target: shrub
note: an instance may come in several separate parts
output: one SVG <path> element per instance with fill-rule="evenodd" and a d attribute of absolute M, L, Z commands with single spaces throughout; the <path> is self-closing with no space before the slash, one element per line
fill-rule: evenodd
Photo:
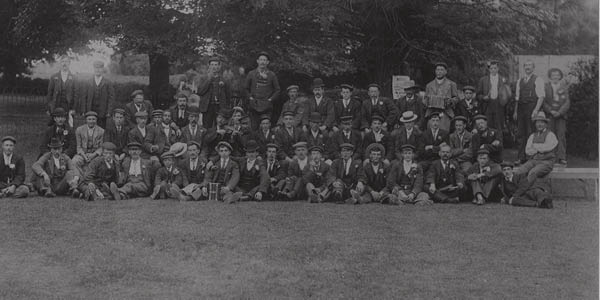
<path fill-rule="evenodd" d="M 595 159 L 598 155 L 598 79 L 598 57 L 588 61 L 580 61 L 573 65 L 569 74 L 575 76 L 578 80 L 569 87 L 569 93 L 571 101 L 571 106 L 568 117 L 566 139 L 567 137 L 567 150 L 569 154 L 580 156 L 590 159 Z"/>

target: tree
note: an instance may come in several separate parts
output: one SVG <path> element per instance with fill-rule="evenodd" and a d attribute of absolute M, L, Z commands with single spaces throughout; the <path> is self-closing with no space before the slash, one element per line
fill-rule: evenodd
<path fill-rule="evenodd" d="M 26 72 L 32 61 L 42 59 L 52 60 L 55 53 L 64 52 L 71 48 L 83 46 L 87 41 L 88 34 L 79 4 L 73 1 L 63 0 L 3 0 L 0 4 L 0 37 L 0 70 L 3 74 L 4 81 L 10 85 L 14 84 L 17 75 Z"/>

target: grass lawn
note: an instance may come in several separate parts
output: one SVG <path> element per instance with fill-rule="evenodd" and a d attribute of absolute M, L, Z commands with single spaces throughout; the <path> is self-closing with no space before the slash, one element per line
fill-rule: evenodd
<path fill-rule="evenodd" d="M 358 206 L 296 202 L 239 203 L 234 205 L 211 202 L 183 203 L 142 199 L 118 202 L 89 202 L 60 198 L 52 199 L 33 198 L 22 200 L 0 198 L 0 298 L 17 299 L 79 298 L 84 299 L 205 299 L 209 298 L 260 299 L 306 298 L 419 299 L 592 299 L 598 297 L 598 204 L 592 201 L 557 201 L 553 210 L 518 208 L 492 204 L 481 207 L 466 204 L 425 207 L 368 205 Z"/>

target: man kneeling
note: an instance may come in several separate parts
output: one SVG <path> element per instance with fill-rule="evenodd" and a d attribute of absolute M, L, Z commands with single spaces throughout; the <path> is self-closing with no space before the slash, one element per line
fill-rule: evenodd
<path fill-rule="evenodd" d="M 47 197 L 53 197 L 57 195 L 71 195 L 75 197 L 79 197 L 79 193 L 77 189 L 77 185 L 79 180 L 79 174 L 75 165 L 72 161 L 63 151 L 63 144 L 58 138 L 52 138 L 50 144 L 48 144 L 50 151 L 41 156 L 33 165 L 32 168 L 34 175 L 33 184 L 40 195 Z"/>
<path fill-rule="evenodd" d="M 150 192 L 152 183 L 152 176 L 153 172 L 156 168 L 155 162 L 149 159 L 145 159 L 141 157 L 143 145 L 137 142 L 130 142 L 127 146 L 130 157 L 124 159 L 122 166 L 122 171 L 120 180 L 123 184 L 120 188 L 116 189 L 111 185 L 111 191 L 116 201 L 117 200 L 141 197 L 147 197 Z"/>
<path fill-rule="evenodd" d="M 433 203 L 425 192 L 422 192 L 423 184 L 423 172 L 420 166 L 413 161 L 414 154 L 416 147 L 410 144 L 405 144 L 400 147 L 402 154 L 402 159 L 393 166 L 388 177 L 388 189 L 391 190 L 391 194 L 389 198 L 389 203 L 394 205 L 405 204 L 428 205 L 434 204 Z"/>
<path fill-rule="evenodd" d="M 500 189 L 503 195 L 500 203 L 516 206 L 547 208 L 553 208 L 553 204 L 550 192 L 549 178 L 535 178 L 533 183 L 528 182 L 528 173 L 515 173 L 513 169 L 514 165 L 510 162 L 503 162 L 501 165 L 504 176 L 500 185 Z"/>

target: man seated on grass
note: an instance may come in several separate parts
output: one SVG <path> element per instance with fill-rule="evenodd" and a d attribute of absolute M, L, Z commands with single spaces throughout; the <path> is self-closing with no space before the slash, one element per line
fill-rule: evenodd
<path fill-rule="evenodd" d="M 230 156 L 233 149 L 231 145 L 224 141 L 222 141 L 217 144 L 216 149 L 220 158 L 211 165 L 207 165 L 208 169 L 203 184 L 203 193 L 208 193 L 210 199 L 231 203 L 237 202 L 240 199 L 234 197 L 233 193 L 239 181 L 240 176 L 239 171 L 239 165 Z"/>
<path fill-rule="evenodd" d="M 348 143 L 340 144 L 341 152 L 341 157 L 333 161 L 333 162 L 330 168 L 329 177 L 328 181 L 331 183 L 332 191 L 329 201 L 337 203 L 342 203 L 346 202 L 350 204 L 355 204 L 351 197 L 350 191 L 355 188 L 358 181 L 358 177 L 361 167 L 361 160 L 353 159 L 354 149 L 355 151 L 354 145 Z"/>
<path fill-rule="evenodd" d="M 195 141 L 190 141 L 187 146 L 187 150 L 188 158 L 180 162 L 179 167 L 183 172 L 185 177 L 185 181 L 189 183 L 181 191 L 180 201 L 203 200 L 208 199 L 208 193 L 203 193 L 202 184 L 205 179 L 205 170 L 206 163 L 205 159 L 200 157 L 201 144 Z"/>
<path fill-rule="evenodd" d="M 500 179 L 499 177 L 502 172 L 501 167 L 497 164 L 490 160 L 490 151 L 488 151 L 484 145 L 483 147 L 477 151 L 477 162 L 473 164 L 468 173 L 467 179 L 471 186 L 474 198 L 472 203 L 479 205 L 483 205 L 486 201 L 490 200 L 489 198 L 493 191 L 497 186 Z"/>
<path fill-rule="evenodd" d="M 127 199 L 131 198 L 144 197 L 148 196 L 152 188 L 152 178 L 158 163 L 141 157 L 142 149 L 143 146 L 137 142 L 131 142 L 127 145 L 129 153 L 129 157 L 126 157 L 122 163 L 121 168 L 120 181 L 123 185 L 116 190 L 115 190 L 111 184 L 111 191 L 115 200 Z"/>
<path fill-rule="evenodd" d="M 161 158 L 163 165 L 156 173 L 154 181 L 154 187 L 152 195 L 149 197 L 152 199 L 174 199 L 181 200 L 181 189 L 188 185 L 187 179 L 184 175 L 184 172 L 174 163 L 175 157 L 174 153 L 167 151 L 161 155 Z"/>
<path fill-rule="evenodd" d="M 365 149 L 365 155 L 368 156 L 368 163 L 364 165 L 360 169 L 358 177 L 358 182 L 355 189 L 350 191 L 352 197 L 351 202 L 353 204 L 363 204 L 373 202 L 381 202 L 388 197 L 389 193 L 386 187 L 387 183 L 386 175 L 388 176 L 391 166 L 383 163 L 386 152 L 385 148 L 382 144 L 376 143 L 372 143 Z"/>
<path fill-rule="evenodd" d="M 492 161 L 499 164 L 502 160 L 503 143 L 503 139 L 502 132 L 496 129 L 490 128 L 488 126 L 487 117 L 484 115 L 476 115 L 474 118 L 476 126 L 475 132 L 472 137 L 471 147 L 474 154 L 483 146 L 489 151 L 489 156 Z"/>
<path fill-rule="evenodd" d="M 306 199 L 306 194 L 305 183 L 303 179 L 304 173 L 308 171 L 309 167 L 309 159 L 307 155 L 307 142 L 299 142 L 293 145 L 295 153 L 294 159 L 290 162 L 289 162 L 287 175 L 286 179 L 286 183 L 283 189 L 279 194 L 279 199 L 284 200 L 291 200 Z"/>
<path fill-rule="evenodd" d="M 63 145 L 63 151 L 67 156 L 72 157 L 76 154 L 76 140 L 74 131 L 67 122 L 67 114 L 64 109 L 59 107 L 55 109 L 52 113 L 52 115 L 54 122 L 51 126 L 46 129 L 43 136 L 42 143 L 40 146 L 40 153 L 38 158 L 51 150 L 48 146 L 53 138 L 58 139 Z"/>
<path fill-rule="evenodd" d="M 308 170 L 304 172 L 303 179 L 308 197 L 308 201 L 311 203 L 321 203 L 328 199 L 329 199 L 330 189 L 329 190 L 330 181 L 328 183 L 330 168 L 326 163 L 322 162 L 322 154 L 325 150 L 319 146 L 313 146 L 310 150 L 311 155 Z"/>
<path fill-rule="evenodd" d="M 409 144 L 400 146 L 402 160 L 395 162 L 388 176 L 387 188 L 391 191 L 388 201 L 382 202 L 394 205 L 404 204 L 427 205 L 433 204 L 428 195 L 423 190 L 423 172 L 421 167 L 414 161 L 414 157 L 416 149 L 415 145 Z"/>
<path fill-rule="evenodd" d="M 277 155 L 279 148 L 278 144 L 271 143 L 266 145 L 266 156 L 265 165 L 268 176 L 268 180 L 269 184 L 267 191 L 267 198 L 271 200 L 279 200 L 279 194 L 283 189 L 286 183 L 286 178 L 289 164 L 286 160 L 280 161 L 277 160 Z"/>
<path fill-rule="evenodd" d="M 455 131 L 449 135 L 449 144 L 451 148 L 451 159 L 456 161 L 460 166 L 461 171 L 465 174 L 470 168 L 472 164 L 473 153 L 471 147 L 472 134 L 466 130 L 467 121 L 466 117 L 462 116 L 458 116 L 453 119 L 454 123 Z"/>
<path fill-rule="evenodd" d="M 253 140 L 249 140 L 245 145 L 244 149 L 246 156 L 239 159 L 237 161 L 240 167 L 239 173 L 240 177 L 237 187 L 235 189 L 235 197 L 240 199 L 240 201 L 248 201 L 253 200 L 258 201 L 262 201 L 266 195 L 269 183 L 269 176 L 262 162 L 257 159 L 258 155 L 259 146 L 257 142 Z"/>
<path fill-rule="evenodd" d="M 80 196 L 77 187 L 80 176 L 74 164 L 67 154 L 63 153 L 63 144 L 58 138 L 53 138 L 47 146 L 51 150 L 42 156 L 33 164 L 32 169 L 34 176 L 32 184 L 41 196 L 50 197 L 54 197 L 57 195 L 71 195 L 75 197 Z"/>
<path fill-rule="evenodd" d="M 464 176 L 457 163 L 450 160 L 451 147 L 448 144 L 444 143 L 439 146 L 439 153 L 440 159 L 433 162 L 429 169 L 426 178 L 426 183 L 430 195 L 434 202 L 439 203 L 459 203 L 460 194 L 464 187 Z"/>
<path fill-rule="evenodd" d="M 514 172 L 514 164 L 510 162 L 503 162 L 501 165 L 503 173 L 502 180 L 499 187 L 503 195 L 500 203 L 516 206 L 534 207 L 543 208 L 553 208 L 553 203 L 550 191 L 550 184 L 548 178 L 536 178 L 534 183 L 530 184 L 527 178 L 527 174 Z"/>
<path fill-rule="evenodd" d="M 117 189 L 117 184 L 119 176 L 119 165 L 115 158 L 115 154 L 116 146 L 112 143 L 106 142 L 101 145 L 101 156 L 95 158 L 90 162 L 83 178 L 83 182 L 79 185 L 78 189 L 83 196 L 85 200 L 90 201 L 109 199 L 116 199 L 114 193 Z"/>
<path fill-rule="evenodd" d="M 539 112 L 538 115 L 533 117 L 533 119 L 536 129 L 536 131 L 530 135 L 526 143 L 525 152 L 529 159 L 522 165 L 520 167 L 521 172 L 526 173 L 527 177 L 529 183 L 533 184 L 537 178 L 542 178 L 549 174 L 553 169 L 555 158 L 555 150 L 558 145 L 558 141 L 554 133 L 547 129 L 547 125 L 549 121 L 546 117 L 544 112 Z"/>
<path fill-rule="evenodd" d="M 16 143 L 16 139 L 11 136 L 6 136 L 1 139 L 3 159 L 0 165 L 0 198 L 5 197 L 26 198 L 29 194 L 29 188 L 24 184 L 25 176 L 25 163 L 22 157 L 14 153 L 14 147 Z"/>
<path fill-rule="evenodd" d="M 73 158 L 73 162 L 78 169 L 80 174 L 84 174 L 85 167 L 94 159 L 101 155 L 102 151 L 102 145 L 104 137 L 104 129 L 96 125 L 98 116 L 96 112 L 90 111 L 85 114 L 86 124 L 78 127 L 75 134 L 76 138 L 76 148 L 77 153 Z"/>

